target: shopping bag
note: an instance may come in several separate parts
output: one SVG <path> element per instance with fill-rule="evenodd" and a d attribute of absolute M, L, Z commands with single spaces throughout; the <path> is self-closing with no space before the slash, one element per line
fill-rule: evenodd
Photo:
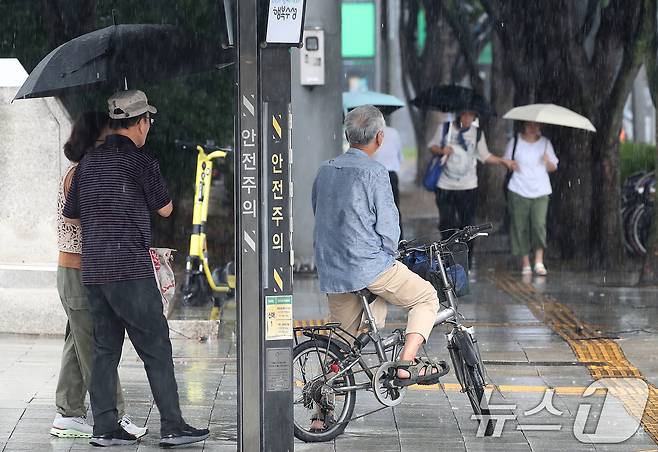
<path fill-rule="evenodd" d="M 166 248 L 160 248 L 154 247 L 149 249 L 151 259 L 154 271 L 156 282 L 162 296 L 163 310 L 165 317 L 168 316 L 170 304 L 175 294 L 175 286 L 176 288 L 174 273 L 172 266 L 173 257 L 172 253 L 177 250 Z"/>

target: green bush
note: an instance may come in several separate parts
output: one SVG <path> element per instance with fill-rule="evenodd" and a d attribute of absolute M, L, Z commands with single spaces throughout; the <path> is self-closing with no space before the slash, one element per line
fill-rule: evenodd
<path fill-rule="evenodd" d="M 656 146 L 647 144 L 630 142 L 623 142 L 620 146 L 621 176 L 622 183 L 629 175 L 639 171 L 653 170 L 656 156 Z"/>

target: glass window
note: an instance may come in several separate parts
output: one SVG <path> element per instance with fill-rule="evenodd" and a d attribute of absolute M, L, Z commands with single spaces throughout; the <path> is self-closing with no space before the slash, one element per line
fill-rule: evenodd
<path fill-rule="evenodd" d="M 375 55 L 375 4 L 372 2 L 361 2 L 357 3 L 342 3 L 342 54 L 343 58 L 373 58 Z"/>

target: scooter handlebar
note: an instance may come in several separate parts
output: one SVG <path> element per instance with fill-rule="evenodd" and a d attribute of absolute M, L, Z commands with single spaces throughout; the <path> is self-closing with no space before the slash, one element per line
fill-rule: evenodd
<path fill-rule="evenodd" d="M 226 148 L 212 144 L 205 144 L 180 140 L 175 140 L 175 145 L 183 150 L 191 150 L 196 151 L 199 145 L 205 152 L 222 151 L 228 153 L 234 151 L 230 148 Z"/>

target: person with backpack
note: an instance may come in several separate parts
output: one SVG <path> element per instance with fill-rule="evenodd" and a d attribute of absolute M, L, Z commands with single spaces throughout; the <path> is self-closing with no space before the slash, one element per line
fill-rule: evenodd
<path fill-rule="evenodd" d="M 501 158 L 489 152 L 484 133 L 472 124 L 478 114 L 473 111 L 461 111 L 454 121 L 446 123 L 438 129 L 428 145 L 429 149 L 433 154 L 442 156 L 442 170 L 435 189 L 436 201 L 439 212 L 439 230 L 462 228 L 474 224 L 477 201 L 477 161 L 490 164 L 503 165 L 510 171 L 514 169 L 515 164 L 512 160 Z"/>
<path fill-rule="evenodd" d="M 530 275 L 534 272 L 537 276 L 544 276 L 548 273 L 543 262 L 546 245 L 546 221 L 550 195 L 552 191 L 549 174 L 557 170 L 558 160 L 551 142 L 541 135 L 540 125 L 535 122 L 524 122 L 522 132 L 509 141 L 504 157 L 516 161 L 516 169 L 512 174 L 507 186 L 508 194 L 507 198 L 510 217 L 510 233 L 512 252 L 514 256 L 521 257 L 522 275 Z M 534 268 L 531 268 L 529 256 L 530 251 L 534 251 Z"/>

